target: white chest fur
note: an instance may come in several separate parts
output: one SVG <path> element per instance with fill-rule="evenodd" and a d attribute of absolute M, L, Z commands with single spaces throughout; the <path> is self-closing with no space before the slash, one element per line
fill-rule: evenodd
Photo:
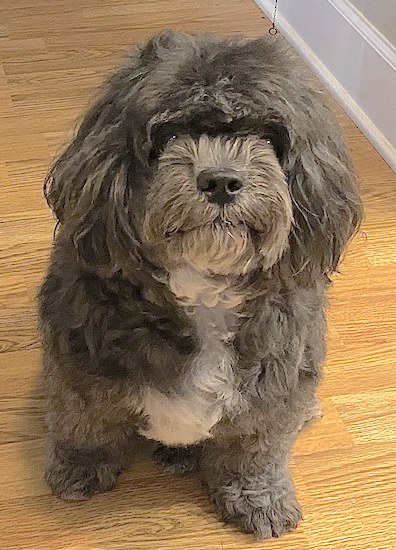
<path fill-rule="evenodd" d="M 177 286 L 184 298 L 190 293 L 191 301 L 186 299 L 185 303 L 194 302 L 194 306 L 189 305 L 189 313 L 195 323 L 200 342 L 200 351 L 194 359 L 181 389 L 177 395 L 171 396 L 152 388 L 145 388 L 142 395 L 141 410 L 147 419 L 148 428 L 140 433 L 148 438 L 157 440 L 169 445 L 187 445 L 196 443 L 211 436 L 210 431 L 222 417 L 225 411 L 236 407 L 240 399 L 240 395 L 237 389 L 233 369 L 235 359 L 231 342 L 237 323 L 238 316 L 217 298 L 213 307 L 206 305 L 196 305 L 200 291 L 197 284 L 191 285 L 189 281 L 185 287 Z M 182 280 L 185 275 L 178 273 L 178 281 Z M 195 289 L 192 297 L 191 288 Z"/>
<path fill-rule="evenodd" d="M 204 305 L 211 308 L 218 306 L 226 310 L 236 307 L 243 301 L 243 297 L 230 287 L 226 279 L 221 280 L 208 277 L 191 267 L 182 267 L 175 270 L 170 274 L 169 283 L 169 288 L 182 304 L 191 306 L 195 305 L 197 306 Z"/>

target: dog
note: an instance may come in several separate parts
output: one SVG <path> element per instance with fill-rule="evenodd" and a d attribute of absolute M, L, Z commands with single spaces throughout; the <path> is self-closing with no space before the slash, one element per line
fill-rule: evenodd
<path fill-rule="evenodd" d="M 136 433 L 160 443 L 154 454 L 164 466 L 179 472 L 196 469 L 223 519 L 260 538 L 277 537 L 296 527 L 302 517 L 287 463 L 301 426 L 319 413 L 315 395 L 325 354 L 327 289 L 345 248 L 359 226 L 363 214 L 356 178 L 339 128 L 318 87 L 292 50 L 272 37 L 250 40 L 164 31 L 133 51 L 107 81 L 84 117 L 72 141 L 51 167 L 44 186 L 46 198 L 60 224 L 48 272 L 39 294 L 40 324 L 44 350 L 44 386 L 47 399 L 48 446 L 45 478 L 53 494 L 68 500 L 80 500 L 113 488 L 119 472 L 127 465 L 130 448 L 140 440 Z"/>

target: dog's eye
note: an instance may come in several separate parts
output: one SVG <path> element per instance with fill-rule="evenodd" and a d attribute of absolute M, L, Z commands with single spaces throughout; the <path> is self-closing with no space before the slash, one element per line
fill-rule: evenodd
<path fill-rule="evenodd" d="M 263 134 L 263 139 L 267 141 L 273 148 L 278 158 L 281 162 L 285 155 L 289 145 L 289 136 L 287 131 L 285 127 L 279 124 L 271 123 L 266 126 L 264 136 Z"/>
<path fill-rule="evenodd" d="M 170 142 L 176 140 L 179 136 L 179 135 L 175 133 L 171 133 L 173 134 L 168 135 L 163 138 L 163 144 L 162 148 L 166 148 L 164 147 Z"/>
<path fill-rule="evenodd" d="M 173 132 L 171 133 L 162 133 L 156 136 L 153 143 L 149 158 L 150 161 L 153 162 L 158 159 L 162 152 L 170 141 L 174 141 L 178 137 L 177 133 Z"/>

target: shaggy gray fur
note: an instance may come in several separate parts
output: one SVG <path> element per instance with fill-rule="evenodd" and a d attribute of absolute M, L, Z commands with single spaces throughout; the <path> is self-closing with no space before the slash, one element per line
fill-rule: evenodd
<path fill-rule="evenodd" d="M 128 451 L 135 431 L 181 447 L 178 451 L 162 446 L 156 459 L 178 471 L 199 468 L 200 475 L 223 518 L 262 538 L 280 535 L 296 526 L 302 516 L 287 466 L 293 444 L 302 424 L 317 413 L 315 394 L 325 353 L 325 306 L 330 274 L 336 270 L 343 250 L 361 222 L 361 205 L 348 154 L 337 124 L 307 72 L 293 52 L 273 38 L 251 41 L 163 32 L 132 53 L 108 81 L 82 121 L 74 139 L 50 169 L 45 188 L 47 199 L 61 224 L 48 274 L 40 293 L 40 314 L 44 348 L 44 377 L 48 403 L 48 453 L 45 477 L 54 494 L 69 500 L 81 499 L 114 486 L 118 472 L 127 465 Z M 233 174 L 241 188 L 220 205 L 197 185 L 200 175 Z"/>

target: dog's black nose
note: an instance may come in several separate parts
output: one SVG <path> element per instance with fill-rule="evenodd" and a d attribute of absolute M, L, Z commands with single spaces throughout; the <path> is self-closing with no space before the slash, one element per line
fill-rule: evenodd
<path fill-rule="evenodd" d="M 209 201 L 221 205 L 232 202 L 237 194 L 243 189 L 243 181 L 236 171 L 230 169 L 228 170 L 215 170 L 211 169 L 202 171 L 198 176 L 197 181 L 197 186 L 200 191 L 206 194 Z"/>

